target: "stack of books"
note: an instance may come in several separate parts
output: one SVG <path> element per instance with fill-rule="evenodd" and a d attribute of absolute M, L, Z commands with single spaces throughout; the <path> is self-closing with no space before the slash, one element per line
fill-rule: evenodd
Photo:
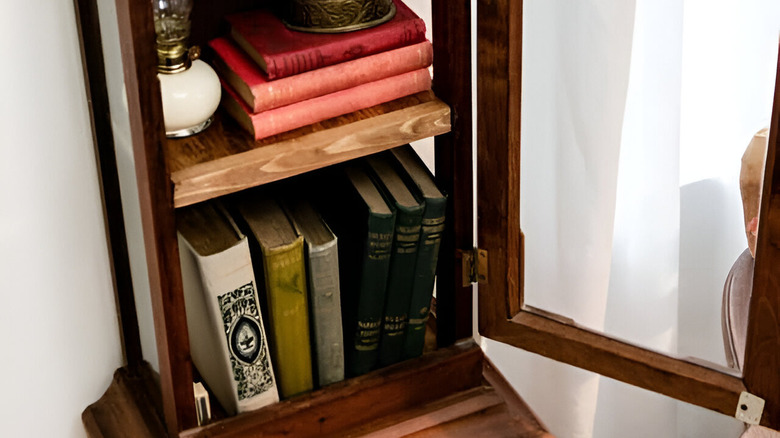
<path fill-rule="evenodd" d="M 248 411 L 354 376 L 422 354 L 447 199 L 435 186 L 431 174 L 409 145 L 272 187 L 244 192 L 222 202 L 210 201 L 181 209 L 177 218 L 181 264 L 192 357 L 202 377 L 228 415 Z"/>
<path fill-rule="evenodd" d="M 210 40 L 212 64 L 220 77 L 224 89 L 222 105 L 256 140 L 431 89 L 431 76 L 428 68 L 432 62 L 433 51 L 431 43 L 425 38 L 425 24 L 416 14 L 399 0 L 395 0 L 397 11 L 395 17 L 386 23 L 364 30 L 338 34 L 307 33 L 288 29 L 280 19 L 268 10 L 255 10 L 229 15 L 226 19 L 230 27 L 229 35 Z"/>

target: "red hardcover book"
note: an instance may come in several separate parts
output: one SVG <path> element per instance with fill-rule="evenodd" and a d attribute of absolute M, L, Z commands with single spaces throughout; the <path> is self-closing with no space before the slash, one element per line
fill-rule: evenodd
<path fill-rule="evenodd" d="M 430 42 L 426 41 L 334 65 L 271 81 L 267 77 L 251 58 L 227 37 L 221 37 L 208 42 L 214 53 L 213 65 L 220 75 L 255 113 L 287 105 L 345 89 L 369 82 L 430 66 L 433 58 L 433 49 Z"/>
<path fill-rule="evenodd" d="M 416 14 L 399 0 L 394 0 L 397 10 L 396 14 L 390 21 L 374 27 L 353 32 L 330 34 L 301 32 L 288 29 L 277 16 L 267 10 L 256 10 L 229 15 L 226 19 L 231 27 L 231 36 L 236 42 L 267 74 L 269 80 L 289 76 L 392 49 L 424 41 L 425 37 L 425 24 Z"/>
<path fill-rule="evenodd" d="M 247 104 L 223 80 L 222 84 L 225 91 L 222 98 L 222 105 L 227 111 L 240 125 L 253 134 L 256 140 L 363 109 L 426 90 L 431 89 L 431 77 L 427 68 L 417 70 L 359 85 L 355 87 L 281 107 L 253 114 Z"/>

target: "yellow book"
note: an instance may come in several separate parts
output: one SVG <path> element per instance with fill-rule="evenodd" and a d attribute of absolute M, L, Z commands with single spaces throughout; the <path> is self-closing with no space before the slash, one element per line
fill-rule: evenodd
<path fill-rule="evenodd" d="M 255 191 L 242 198 L 237 207 L 247 229 L 247 234 L 253 237 L 251 244 L 255 273 L 258 283 L 264 285 L 270 331 L 270 348 L 278 385 L 283 399 L 294 395 L 309 391 L 313 388 L 306 278 L 304 258 L 304 238 L 298 234 L 280 206 L 274 200 Z"/>

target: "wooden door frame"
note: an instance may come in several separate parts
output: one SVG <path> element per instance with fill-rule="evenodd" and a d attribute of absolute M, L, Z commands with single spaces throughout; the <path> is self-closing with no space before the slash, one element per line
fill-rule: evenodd
<path fill-rule="evenodd" d="M 479 331 L 482 336 L 511 345 L 612 378 L 731 416 L 735 415 L 741 392 L 745 390 L 766 400 L 761 425 L 780 430 L 780 271 L 780 161 L 776 160 L 780 122 L 780 87 L 776 87 L 767 158 L 767 169 L 761 208 L 761 230 L 757 247 L 753 296 L 751 303 L 744 374 L 740 377 L 628 344 L 556 318 L 539 314 L 524 306 L 522 285 L 523 261 L 523 239 L 520 230 L 520 112 L 522 41 L 522 0 L 477 0 L 477 51 L 478 104 L 477 129 L 478 236 L 480 249 L 488 250 L 489 258 L 488 283 L 479 285 Z"/>

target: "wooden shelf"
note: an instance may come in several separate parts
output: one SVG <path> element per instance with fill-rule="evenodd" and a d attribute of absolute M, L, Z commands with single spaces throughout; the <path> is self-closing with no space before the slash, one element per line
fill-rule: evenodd
<path fill-rule="evenodd" d="M 264 139 L 256 141 L 228 116 L 218 113 L 213 124 L 202 134 L 184 139 L 168 140 L 166 154 L 174 188 L 174 206 L 178 208 L 310 171 L 450 131 L 450 108 L 428 91 Z"/>

